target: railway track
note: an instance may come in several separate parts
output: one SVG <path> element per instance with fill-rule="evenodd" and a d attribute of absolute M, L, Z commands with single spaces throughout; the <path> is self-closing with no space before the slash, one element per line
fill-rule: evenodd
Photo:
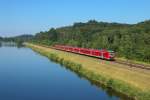
<path fill-rule="evenodd" d="M 129 62 L 119 60 L 115 60 L 117 61 L 113 61 L 116 63 L 126 65 L 132 67 L 143 69 L 148 70 L 150 70 L 150 66 L 146 65 L 140 64 Z"/>
<path fill-rule="evenodd" d="M 112 62 L 120 64 L 127 65 L 127 66 L 137 68 L 146 70 L 150 70 L 150 66 L 147 65 L 134 63 L 120 60 L 116 59 L 118 60 L 112 61 Z M 54 49 L 56 49 L 56 48 L 48 46 L 42 46 L 44 47 Z M 84 55 L 87 56 L 89 55 Z M 63 51 L 62 49 L 61 51 Z M 72 51 L 71 53 L 73 53 Z M 97 58 L 96 56 L 95 58 Z M 57 50 L 58 50 L 59 49 L 57 49 Z M 77 53 L 76 52 L 76 54 L 77 54 Z"/>

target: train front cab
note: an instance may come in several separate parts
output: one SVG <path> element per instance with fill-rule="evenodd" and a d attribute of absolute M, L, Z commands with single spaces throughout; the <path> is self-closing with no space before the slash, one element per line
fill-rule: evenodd
<path fill-rule="evenodd" d="M 113 61 L 115 56 L 115 52 L 113 51 L 108 50 L 110 51 L 107 50 L 101 50 L 101 54 L 100 58 L 106 60 Z"/>
<path fill-rule="evenodd" d="M 109 55 L 109 60 L 110 60 L 114 61 L 115 59 L 114 60 L 115 56 L 115 52 L 110 50 L 108 51 Z"/>

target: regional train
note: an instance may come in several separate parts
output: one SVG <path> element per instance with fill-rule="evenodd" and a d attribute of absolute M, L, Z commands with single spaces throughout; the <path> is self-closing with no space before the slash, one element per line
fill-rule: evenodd
<path fill-rule="evenodd" d="M 115 57 L 115 52 L 110 50 L 102 49 L 101 50 L 95 49 L 83 48 L 70 46 L 62 45 L 54 45 L 53 48 L 59 50 L 70 52 L 84 55 L 95 57 L 106 60 L 116 60 L 114 59 Z"/>

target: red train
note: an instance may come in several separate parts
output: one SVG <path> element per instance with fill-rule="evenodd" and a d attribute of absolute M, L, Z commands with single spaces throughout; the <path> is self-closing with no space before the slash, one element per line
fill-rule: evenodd
<path fill-rule="evenodd" d="M 113 51 L 102 49 L 103 50 L 92 49 L 82 48 L 70 46 L 60 45 L 54 45 L 53 49 L 54 48 L 59 50 L 63 50 L 64 51 L 76 53 L 86 55 L 95 57 L 107 60 L 114 60 L 115 54 L 115 52 Z"/>

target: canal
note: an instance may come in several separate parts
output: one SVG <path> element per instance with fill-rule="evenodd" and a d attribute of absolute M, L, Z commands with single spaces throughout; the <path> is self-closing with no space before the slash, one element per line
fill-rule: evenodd
<path fill-rule="evenodd" d="M 22 48 L 3 46 L 4 47 L 0 47 L 0 100 L 120 100 L 120 97 L 117 96 L 100 87 L 98 87 L 87 80 L 78 76 L 78 75 L 62 66 L 56 63 L 51 61 L 45 57 L 42 56 L 28 48 L 22 47 Z"/>

